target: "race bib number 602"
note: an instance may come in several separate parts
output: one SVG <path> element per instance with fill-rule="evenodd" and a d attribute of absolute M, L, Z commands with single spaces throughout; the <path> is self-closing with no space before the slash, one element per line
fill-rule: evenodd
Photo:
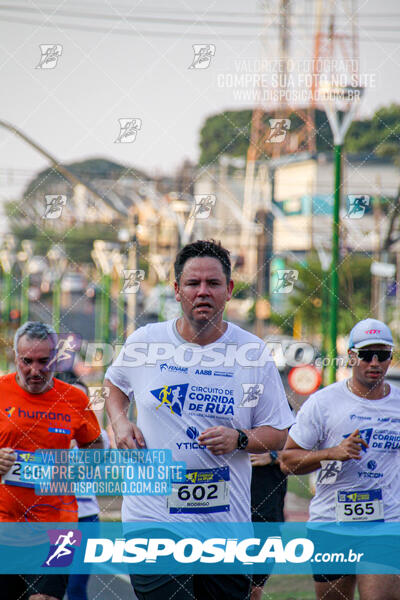
<path fill-rule="evenodd" d="M 168 510 L 170 514 L 193 514 L 222 512 L 230 510 L 229 501 L 229 467 L 220 467 L 222 468 L 208 469 L 186 470 L 186 482 L 172 481 L 172 492 L 167 501 Z"/>

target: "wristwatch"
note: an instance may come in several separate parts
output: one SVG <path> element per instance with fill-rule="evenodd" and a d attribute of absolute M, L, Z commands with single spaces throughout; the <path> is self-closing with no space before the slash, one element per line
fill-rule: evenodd
<path fill-rule="evenodd" d="M 238 449 L 245 450 L 248 444 L 248 437 L 242 430 L 238 429 L 236 429 L 238 432 L 239 433 L 237 445 Z"/>
<path fill-rule="evenodd" d="M 272 461 L 268 464 L 272 465 L 276 464 L 278 461 L 278 452 L 274 450 L 270 451 L 269 453 L 271 460 Z"/>

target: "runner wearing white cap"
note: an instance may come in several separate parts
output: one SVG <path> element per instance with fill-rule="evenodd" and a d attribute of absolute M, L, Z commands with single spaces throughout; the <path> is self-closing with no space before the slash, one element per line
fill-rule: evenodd
<path fill-rule="evenodd" d="M 315 495 L 310 505 L 310 521 L 400 521 L 400 490 L 398 472 L 400 441 L 400 390 L 385 383 L 384 378 L 392 359 L 393 339 L 390 330 L 383 322 L 371 318 L 356 324 L 349 335 L 349 364 L 353 367 L 351 379 L 332 384 L 310 396 L 299 411 L 295 425 L 291 428 L 281 461 L 290 474 L 304 474 L 319 470 Z M 314 575 L 317 600 L 353 600 L 357 584 L 361 600 L 400 600 L 400 588 L 397 575 Z M 348 498 L 350 491 L 357 502 L 357 512 L 352 501 L 342 502 L 343 497 Z"/>

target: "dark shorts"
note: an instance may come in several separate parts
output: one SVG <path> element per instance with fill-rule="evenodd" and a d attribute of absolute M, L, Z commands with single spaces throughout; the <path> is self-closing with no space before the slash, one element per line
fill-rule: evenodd
<path fill-rule="evenodd" d="M 252 471 L 251 492 L 251 509 L 253 522 L 284 522 L 284 502 L 287 489 L 287 479 L 280 469 L 278 465 L 267 465 L 265 466 L 253 467 Z M 252 574 L 252 585 L 258 587 L 263 587 L 270 575 L 264 574 Z"/>
<path fill-rule="evenodd" d="M 345 576 L 346 575 L 332 574 L 314 574 L 313 577 L 314 581 L 317 582 L 325 583 L 339 579 Z"/>
<path fill-rule="evenodd" d="M 62 600 L 66 591 L 68 580 L 68 575 L 61 574 L 49 575 L 39 575 L 32 574 L 28 575 L 0 575 L 0 583 L 1 597 L 10 600 L 28 600 L 29 596 L 35 594 L 46 594 Z"/>
<path fill-rule="evenodd" d="M 251 577 L 244 575 L 200 575 L 131 575 L 131 581 L 138 600 L 223 600 L 246 600 L 250 599 Z"/>
<path fill-rule="evenodd" d="M 265 584 L 269 577 L 269 575 L 265 574 L 254 574 L 250 577 L 252 577 L 252 586 L 259 587 L 264 587 Z"/>

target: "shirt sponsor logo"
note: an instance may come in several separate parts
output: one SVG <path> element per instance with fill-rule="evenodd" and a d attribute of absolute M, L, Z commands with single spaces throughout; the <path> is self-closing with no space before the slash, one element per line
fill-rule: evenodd
<path fill-rule="evenodd" d="M 188 384 L 178 384 L 170 386 L 166 385 L 155 390 L 151 390 L 151 394 L 161 403 L 156 407 L 156 411 L 162 407 L 165 407 L 169 409 L 171 413 L 181 417 L 184 405 L 188 387 Z"/>
<path fill-rule="evenodd" d="M 5 409 L 6 414 L 8 418 L 11 418 L 12 415 L 15 410 L 15 407 L 9 407 Z"/>
<path fill-rule="evenodd" d="M 367 428 L 365 429 L 360 429 L 360 436 L 372 449 L 384 451 L 386 450 L 391 451 L 400 449 L 400 432 L 398 431 L 386 429 L 377 430 L 373 428 Z M 368 449 L 363 446 L 361 448 L 362 452 L 366 452 Z M 342 436 L 345 438 L 349 437 L 350 433 Z"/>
<path fill-rule="evenodd" d="M 46 419 L 55 421 L 56 420 L 67 422 L 71 422 L 71 415 L 62 413 L 50 411 L 50 412 L 30 410 L 25 410 L 18 408 L 17 416 L 21 418 L 26 418 L 30 419 L 39 420 Z M 11 407 L 11 409 L 4 409 L 10 418 L 13 413 L 16 407 Z"/>
<path fill-rule="evenodd" d="M 167 370 L 165 371 L 176 372 L 188 373 L 188 368 L 174 365 L 168 365 L 167 363 L 163 363 L 159 365 L 160 370 L 162 371 Z"/>
<path fill-rule="evenodd" d="M 187 409 L 192 412 L 198 413 L 228 416 L 229 415 L 234 415 L 234 403 L 233 390 L 229 390 L 218 387 L 200 386 L 192 386 L 192 387 L 188 396 L 190 402 Z"/>
<path fill-rule="evenodd" d="M 372 418 L 367 416 L 352 414 L 350 416 L 350 420 L 358 419 L 361 420 L 372 420 Z"/>
<path fill-rule="evenodd" d="M 385 450 L 396 450 L 400 448 L 400 435 L 399 431 L 397 431 L 386 429 L 381 430 L 375 430 L 372 436 L 372 447 L 375 448 Z"/>
<path fill-rule="evenodd" d="M 48 430 L 50 433 L 65 434 L 69 435 L 71 432 L 71 430 L 67 429 L 60 428 L 54 427 L 49 427 Z"/>
<path fill-rule="evenodd" d="M 369 443 L 373 432 L 373 428 L 368 428 L 364 429 L 360 429 L 359 431 L 359 435 L 368 445 Z M 363 446 L 361 446 L 361 448 L 362 452 L 366 452 L 367 448 Z M 348 434 L 343 435 L 343 438 L 347 438 L 352 434 L 350 433 Z"/>
<path fill-rule="evenodd" d="M 186 435 L 193 441 L 189 442 L 185 441 L 186 442 L 176 442 L 176 447 L 177 445 L 178 450 L 202 450 L 206 449 L 206 445 L 202 445 L 195 441 L 200 433 L 197 428 L 193 426 L 189 426 L 186 431 Z"/>
<path fill-rule="evenodd" d="M 377 472 L 361 471 L 363 472 L 358 472 L 359 479 L 360 478 L 369 478 L 376 479 L 381 478 L 383 477 L 383 473 Z"/>
<path fill-rule="evenodd" d="M 214 376 L 219 377 L 226 377 L 230 378 L 233 377 L 233 372 L 223 371 L 214 371 L 213 374 Z"/>

